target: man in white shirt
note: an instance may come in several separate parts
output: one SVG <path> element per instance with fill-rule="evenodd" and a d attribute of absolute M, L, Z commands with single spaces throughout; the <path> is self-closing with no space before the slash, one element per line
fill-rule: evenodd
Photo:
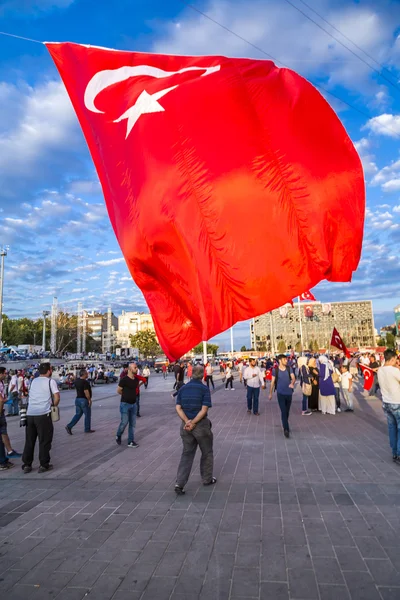
<path fill-rule="evenodd" d="M 20 392 L 19 385 L 20 387 L 19 376 L 20 372 L 13 374 L 9 384 L 8 394 L 10 403 L 9 404 L 8 412 L 7 416 L 18 416 L 19 412 L 19 390 Z"/>
<path fill-rule="evenodd" d="M 253 410 L 254 415 L 259 416 L 259 396 L 261 386 L 264 390 L 265 386 L 260 369 L 256 365 L 256 359 L 251 357 L 250 361 L 250 365 L 244 370 L 243 375 L 244 380 L 246 381 L 248 414 Z"/>
<path fill-rule="evenodd" d="M 383 409 L 387 416 L 389 440 L 392 451 L 393 460 L 400 465 L 400 369 L 396 367 L 397 359 L 396 353 L 392 350 L 385 350 L 384 355 L 385 363 L 377 372 L 378 379 L 383 401 Z"/>
<path fill-rule="evenodd" d="M 205 368 L 206 382 L 208 389 L 210 386 L 210 382 L 212 385 L 213 389 L 215 389 L 213 378 L 213 366 L 208 362 Z"/>
<path fill-rule="evenodd" d="M 46 472 L 53 468 L 50 462 L 50 453 L 53 436 L 53 423 L 51 417 L 51 405 L 57 406 L 60 401 L 60 395 L 56 381 L 51 379 L 52 371 L 50 363 L 46 362 L 39 365 L 39 377 L 33 380 L 30 388 L 27 412 L 26 434 L 25 445 L 22 458 L 24 473 L 31 473 L 36 440 L 39 439 L 39 458 L 40 466 L 38 472 L 41 473 Z"/>

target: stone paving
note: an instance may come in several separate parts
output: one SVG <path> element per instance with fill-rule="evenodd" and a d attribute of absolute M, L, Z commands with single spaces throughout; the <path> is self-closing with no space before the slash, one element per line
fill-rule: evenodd
<path fill-rule="evenodd" d="M 172 382 L 153 375 L 148 390 L 143 393 L 141 413 L 136 432 L 137 449 L 117 446 L 113 437 L 120 418 L 114 385 L 95 388 L 93 415 L 94 435 L 84 435 L 82 419 L 70 437 L 63 428 L 74 412 L 72 392 L 62 392 L 62 422 L 57 423 L 52 454 L 53 472 L 40 475 L 35 471 L 25 476 L 19 468 L 0 473 L 0 599 L 81 600 L 89 595 L 94 600 L 267 600 L 400 600 L 400 467 L 392 463 L 383 414 L 378 399 L 366 400 L 358 390 L 354 413 L 302 417 L 299 390 L 291 411 L 292 438 L 283 438 L 276 399 L 269 403 L 266 392 L 261 395 L 260 417 L 247 415 L 243 386 L 235 381 L 236 391 L 225 391 L 218 382 L 211 413 L 214 435 L 216 487 L 203 488 L 198 471 L 198 457 L 184 497 L 175 497 L 173 486 L 181 449 L 178 419 L 169 393 Z M 9 419 L 9 431 L 14 447 L 22 449 L 24 433 L 16 419 Z"/>

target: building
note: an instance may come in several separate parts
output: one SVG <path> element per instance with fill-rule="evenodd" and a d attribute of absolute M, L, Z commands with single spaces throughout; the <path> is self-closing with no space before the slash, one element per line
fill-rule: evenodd
<path fill-rule="evenodd" d="M 83 317 L 85 321 L 86 330 L 87 334 L 93 338 L 101 347 L 103 352 L 109 351 L 112 352 L 115 345 L 115 338 L 118 327 L 118 318 L 110 311 L 103 314 L 101 313 L 85 313 Z M 108 331 L 110 327 L 110 334 Z"/>
<path fill-rule="evenodd" d="M 128 348 L 131 346 L 130 339 L 130 335 L 135 335 L 137 332 L 145 330 L 155 331 L 153 320 L 150 313 L 134 312 L 130 312 L 122 311 L 122 314 L 118 318 L 117 344 L 123 348 Z"/>
<path fill-rule="evenodd" d="M 289 304 L 253 319 L 250 326 L 252 348 L 257 351 L 270 351 L 274 352 L 292 349 L 301 351 L 300 317 L 305 350 L 329 349 L 333 328 L 336 327 L 348 347 L 375 347 L 375 333 L 372 300 L 361 301 L 324 303 L 316 302 L 307 302 L 295 303 L 293 307 Z"/>
<path fill-rule="evenodd" d="M 395 317 L 396 335 L 398 337 L 400 337 L 400 305 L 397 305 L 394 309 Z"/>

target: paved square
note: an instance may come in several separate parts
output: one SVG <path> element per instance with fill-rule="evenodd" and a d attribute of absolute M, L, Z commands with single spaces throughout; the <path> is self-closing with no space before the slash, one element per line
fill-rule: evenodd
<path fill-rule="evenodd" d="M 114 386 L 100 386 L 94 390 L 93 435 L 83 434 L 83 418 L 69 437 L 63 428 L 74 412 L 73 392 L 62 392 L 60 422 L 56 424 L 52 455 L 54 469 L 51 473 L 23 475 L 18 459 L 14 470 L 0 473 L 0 597 L 6 600 L 31 599 L 81 600 L 89 595 L 95 600 L 265 600 L 400 600 L 400 467 L 392 463 L 385 422 L 379 399 L 366 400 L 358 388 L 354 414 L 301 416 L 300 391 L 296 391 L 290 419 L 292 434 L 290 439 L 283 438 L 277 401 L 268 402 L 266 391 L 261 393 L 260 417 L 248 416 L 243 386 L 235 380 L 235 391 L 225 391 L 217 380 L 210 417 L 213 424 L 216 486 L 202 487 L 198 470 L 198 456 L 184 496 L 176 498 L 173 487 L 181 449 L 178 420 L 170 393 L 173 380 L 152 375 L 148 390 L 143 392 L 135 439 L 141 447 L 129 450 L 125 433 L 122 447 L 117 447 L 114 437 L 119 420 L 119 402 Z M 10 437 L 15 448 L 22 449 L 24 432 L 15 418 L 8 421 Z"/>

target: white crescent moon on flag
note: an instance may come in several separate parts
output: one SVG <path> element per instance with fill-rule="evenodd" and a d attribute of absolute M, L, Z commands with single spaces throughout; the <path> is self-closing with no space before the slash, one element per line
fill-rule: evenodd
<path fill-rule="evenodd" d="M 95 106 L 95 101 L 98 94 L 110 86 L 128 79 L 132 77 L 143 76 L 148 76 L 158 78 L 163 78 L 192 71 L 204 71 L 203 76 L 211 74 L 220 70 L 220 65 L 209 67 L 198 67 L 196 66 L 184 68 L 175 72 L 166 71 L 149 65 L 140 65 L 136 66 L 126 66 L 111 70 L 106 70 L 100 71 L 94 75 L 87 85 L 84 96 L 84 101 L 86 108 L 92 112 L 99 113 L 105 113 Z"/>

